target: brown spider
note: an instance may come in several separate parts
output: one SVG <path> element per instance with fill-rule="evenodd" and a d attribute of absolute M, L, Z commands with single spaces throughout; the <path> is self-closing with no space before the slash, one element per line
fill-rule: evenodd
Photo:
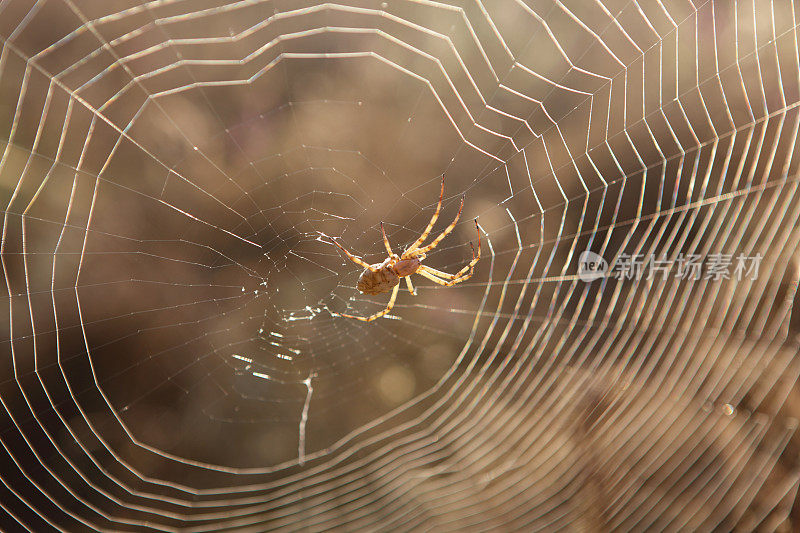
<path fill-rule="evenodd" d="M 393 307 L 399 288 L 400 278 L 405 278 L 407 288 L 412 295 L 417 294 L 409 277 L 413 274 L 418 274 L 440 285 L 451 286 L 469 279 L 473 274 L 475 264 L 479 261 L 481 253 L 480 233 L 476 218 L 475 223 L 478 234 L 478 252 L 476 257 L 474 248 L 470 242 L 472 250 L 472 261 L 455 274 L 447 273 L 421 264 L 427 253 L 435 248 L 454 228 L 460 216 L 464 202 L 463 196 L 458 213 L 452 223 L 428 245 L 421 246 L 429 235 L 440 213 L 444 189 L 444 179 L 443 177 L 440 195 L 436 209 L 430 221 L 420 237 L 399 255 L 393 253 L 382 223 L 381 228 L 384 244 L 389 255 L 385 261 L 371 265 L 351 253 L 334 240 L 323 233 L 319 233 L 328 238 L 348 256 L 348 258 L 365 269 L 358 280 L 357 289 L 362 293 L 374 295 L 392 290 L 391 297 L 385 309 L 368 317 L 362 317 L 340 313 L 331 313 L 335 316 L 341 316 L 366 321 L 371 321 L 386 315 Z"/>

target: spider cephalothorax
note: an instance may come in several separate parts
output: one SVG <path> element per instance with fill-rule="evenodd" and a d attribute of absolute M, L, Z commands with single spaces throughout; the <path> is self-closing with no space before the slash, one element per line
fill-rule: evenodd
<path fill-rule="evenodd" d="M 348 251 L 337 242 L 333 241 L 351 260 L 365 269 L 358 280 L 357 289 L 362 293 L 374 295 L 392 291 L 391 297 L 385 309 L 368 317 L 361 317 L 345 314 L 337 315 L 364 321 L 371 321 L 387 314 L 393 307 L 399 288 L 400 278 L 405 278 L 408 291 L 415 295 L 415 290 L 410 279 L 411 274 L 418 274 L 440 285 L 451 286 L 469 279 L 473 275 L 475 265 L 480 258 L 481 250 L 480 234 L 476 218 L 475 222 L 478 232 L 478 246 L 477 257 L 473 246 L 472 253 L 472 260 L 455 275 L 435 269 L 422 264 L 427 252 L 432 250 L 454 229 L 463 208 L 463 197 L 458 213 L 452 223 L 429 244 L 421 246 L 429 235 L 440 213 L 444 189 L 444 179 L 442 179 L 440 195 L 436 209 L 430 221 L 420 237 L 399 255 L 393 253 L 382 223 L 381 228 L 385 247 L 389 255 L 383 262 L 370 265 Z"/>

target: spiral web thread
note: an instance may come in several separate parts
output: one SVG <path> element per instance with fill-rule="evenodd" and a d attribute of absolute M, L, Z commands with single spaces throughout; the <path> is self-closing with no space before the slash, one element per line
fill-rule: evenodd
<path fill-rule="evenodd" d="M 0 181 L 5 206 L 0 254 L 8 298 L 2 377 L 2 522 L 30 529 L 141 531 L 312 530 L 770 530 L 796 528 L 798 379 L 796 292 L 800 270 L 797 185 L 800 84 L 797 7 L 789 0 L 725 2 L 576 0 L 291 2 L 4 0 L 0 3 Z M 334 313 L 371 314 L 386 305 L 386 295 L 362 296 L 353 288 L 361 268 L 345 259 L 320 231 L 371 263 L 383 260 L 379 221 L 397 252 L 417 238 L 435 207 L 441 175 L 446 187 L 440 232 L 465 196 L 464 216 L 425 263 L 453 273 L 467 262 L 477 216 L 484 253 L 470 281 L 445 289 L 416 276 L 417 297 L 403 291 L 389 316 L 367 324 Z M 756 279 L 581 279 L 577 257 L 588 249 L 615 265 L 622 256 L 731 255 L 761 258 Z"/>

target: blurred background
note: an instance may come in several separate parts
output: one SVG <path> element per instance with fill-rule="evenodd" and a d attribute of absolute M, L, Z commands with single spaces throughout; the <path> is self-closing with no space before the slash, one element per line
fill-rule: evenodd
<path fill-rule="evenodd" d="M 798 528 L 800 373 L 796 295 L 800 274 L 798 176 L 798 7 L 791 1 L 492 0 L 472 2 L 405 0 L 343 2 L 178 0 L 153 1 L 9 0 L 0 3 L 0 193 L 4 207 L 0 255 L 8 304 L 1 307 L 0 512 L 3 529 L 137 531 L 397 530 L 478 531 L 792 531 Z M 465 199 L 461 220 L 424 263 L 454 273 L 470 260 L 477 217 L 483 253 L 471 280 L 448 289 L 416 276 L 417 296 L 402 289 L 389 316 L 367 323 L 335 316 L 342 312 L 364 316 L 384 309 L 389 295 L 366 296 L 354 288 L 362 269 L 342 255 L 323 233 L 372 264 L 385 259 L 380 222 L 397 253 L 418 238 L 434 211 L 444 177 L 443 211 L 433 234 L 443 231 Z M 759 258 L 752 276 L 675 277 L 580 279 L 579 254 L 590 249 L 614 265 L 625 256 L 658 257 L 676 264 L 683 256 Z"/>

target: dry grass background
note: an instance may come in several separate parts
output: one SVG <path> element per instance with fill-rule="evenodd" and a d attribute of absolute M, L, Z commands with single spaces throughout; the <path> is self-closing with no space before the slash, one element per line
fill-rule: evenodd
<path fill-rule="evenodd" d="M 34 530 L 360 530 L 791 531 L 797 528 L 798 451 L 798 257 L 797 142 L 799 89 L 796 5 L 789 1 L 643 3 L 602 1 L 373 2 L 60 1 L 0 2 L 0 193 L 5 207 L 1 256 L 9 306 L 3 306 L 0 506 L 3 522 Z M 447 180 L 441 229 L 466 195 L 463 220 L 428 263 L 453 272 L 468 260 L 475 216 L 481 223 L 484 255 L 471 281 L 451 290 L 421 283 L 416 298 L 402 291 L 391 319 L 364 324 L 333 317 L 329 311 L 375 313 L 386 298 L 364 298 L 353 289 L 360 270 L 316 234 L 321 230 L 371 262 L 381 261 L 380 221 L 397 249 L 413 241 L 431 216 L 442 174 Z M 577 281 L 578 253 L 588 248 L 612 259 L 619 254 L 742 253 L 764 257 L 757 281 Z"/>

